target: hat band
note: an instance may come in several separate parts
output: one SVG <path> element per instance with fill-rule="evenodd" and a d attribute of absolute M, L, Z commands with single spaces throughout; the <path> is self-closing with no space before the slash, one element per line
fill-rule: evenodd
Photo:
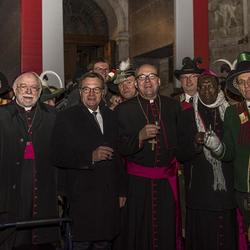
<path fill-rule="evenodd" d="M 241 53 L 239 56 L 238 61 L 237 63 L 246 61 L 250 61 L 250 54 L 245 53 Z"/>

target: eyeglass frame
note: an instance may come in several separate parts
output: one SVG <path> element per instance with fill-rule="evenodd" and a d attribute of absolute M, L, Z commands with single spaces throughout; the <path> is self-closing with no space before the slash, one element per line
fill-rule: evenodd
<path fill-rule="evenodd" d="M 249 86 L 250 82 L 250 77 L 247 78 L 247 80 L 241 79 L 239 81 L 238 77 L 236 77 L 234 82 L 236 85 L 235 86 L 239 85 L 237 86 L 242 86 L 246 84 L 248 84 Z"/>
<path fill-rule="evenodd" d="M 159 75 L 155 73 L 148 73 L 150 74 L 145 75 L 147 74 L 141 74 L 137 76 L 136 75 L 136 80 L 141 82 L 145 82 L 147 78 L 149 80 L 151 80 L 149 81 L 155 80 L 160 77 L 159 76 Z M 144 79 L 139 79 L 143 76 Z"/>
<path fill-rule="evenodd" d="M 15 87 L 19 89 L 24 93 L 28 90 L 31 90 L 31 92 L 36 94 L 37 93 L 41 90 L 41 87 L 29 86 L 27 86 L 27 85 L 23 83 L 20 83 Z"/>
<path fill-rule="evenodd" d="M 84 87 L 80 87 L 79 90 L 85 94 L 88 94 L 92 92 L 92 93 L 96 94 L 100 94 L 104 89 L 104 88 L 97 87 L 91 88 L 86 86 Z"/>

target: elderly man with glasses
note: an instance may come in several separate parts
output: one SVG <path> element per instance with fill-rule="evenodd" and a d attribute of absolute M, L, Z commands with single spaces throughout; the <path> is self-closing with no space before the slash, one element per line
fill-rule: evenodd
<path fill-rule="evenodd" d="M 157 249 L 162 250 L 168 249 L 169 250 L 181 249 L 180 234 L 180 223 L 178 209 L 176 180 L 177 166 L 175 158 L 175 152 L 177 140 L 176 129 L 177 117 L 180 111 L 180 107 L 178 102 L 167 97 L 159 95 L 160 79 L 155 65 L 145 64 L 139 67 L 136 71 L 136 86 L 138 91 L 138 95 L 120 104 L 116 110 L 118 118 L 119 136 L 119 152 L 126 158 L 128 179 L 129 178 L 128 197 L 125 209 L 126 218 L 124 219 L 123 242 L 121 249 L 128 250 L 134 250 L 138 249 L 149 250 Z"/>
<path fill-rule="evenodd" d="M 50 161 L 50 141 L 55 119 L 55 110 L 44 104 L 38 102 L 42 86 L 39 76 L 33 72 L 28 72 L 19 76 L 14 82 L 13 87 L 15 98 L 12 102 L 0 108 L 0 210 L 0 219 L 1 223 L 7 223 L 31 220 L 46 219 L 57 218 L 56 178 L 55 171 Z M 44 227 L 35 227 L 0 230 L 0 249 L 10 250 L 11 249 L 55 249 L 55 244 L 59 239 L 59 231 L 57 227 L 53 226 L 48 226 Z"/>
<path fill-rule="evenodd" d="M 111 250 L 111 243 L 114 238 L 119 232 L 119 207 L 123 206 L 125 202 L 125 189 L 123 183 L 122 165 L 119 157 L 117 153 L 117 127 L 113 112 L 102 102 L 102 98 L 104 91 L 104 81 L 102 76 L 94 72 L 84 74 L 80 80 L 79 89 L 82 102 L 58 114 L 53 139 L 53 156 L 54 164 L 60 169 L 59 174 L 60 192 L 67 197 L 70 206 L 69 215 L 73 220 L 72 237 L 74 250 Z"/>

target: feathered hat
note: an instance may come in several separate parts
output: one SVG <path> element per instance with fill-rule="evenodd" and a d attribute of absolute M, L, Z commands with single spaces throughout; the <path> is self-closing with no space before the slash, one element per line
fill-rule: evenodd
<path fill-rule="evenodd" d="M 220 73 L 222 73 L 226 75 L 227 76 L 221 76 L 219 77 L 222 90 L 225 91 L 227 97 L 232 100 L 239 102 L 243 101 L 242 100 L 242 98 L 239 92 L 232 84 L 232 81 L 229 85 L 229 80 L 231 76 L 234 72 L 235 67 L 237 62 L 237 59 L 232 62 L 232 64 L 230 61 L 220 58 L 222 59 L 218 59 L 213 63 L 222 63 L 220 67 Z M 230 88 L 229 86 L 230 84 Z"/>
<path fill-rule="evenodd" d="M 127 79 L 127 77 L 131 76 L 132 74 L 134 77 L 135 73 L 135 72 L 130 63 L 130 59 L 129 58 L 125 61 L 121 61 L 121 62 L 118 69 L 116 73 L 116 77 L 114 81 L 114 84 L 119 84 Z"/>
<path fill-rule="evenodd" d="M 201 57 L 194 58 L 193 60 L 189 57 L 185 57 L 184 59 L 183 57 L 182 64 L 183 65 L 182 68 L 179 70 L 175 70 L 174 73 L 175 77 L 179 80 L 181 75 L 184 74 L 190 74 L 194 73 L 197 74 L 201 74 L 203 71 L 203 69 L 199 68 L 198 65 L 202 63 L 202 61 Z"/>
<path fill-rule="evenodd" d="M 130 59 L 128 58 L 127 60 L 123 61 L 119 64 L 119 68 L 117 69 L 113 78 L 113 82 L 112 80 L 106 85 L 108 85 L 108 89 L 112 92 L 116 94 L 120 93 L 119 92 L 118 87 L 119 84 L 123 82 L 130 76 L 135 76 L 135 71 L 130 63 Z"/>

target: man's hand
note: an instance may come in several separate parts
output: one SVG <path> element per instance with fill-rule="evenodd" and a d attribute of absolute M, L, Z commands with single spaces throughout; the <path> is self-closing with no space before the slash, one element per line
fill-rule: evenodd
<path fill-rule="evenodd" d="M 215 154 L 219 156 L 220 156 L 223 150 L 223 146 L 220 140 L 217 135 L 216 135 L 214 131 L 207 131 L 205 134 L 204 141 L 204 145 L 209 149 Z"/>
<path fill-rule="evenodd" d="M 113 95 L 110 99 L 111 106 L 110 104 L 109 108 L 112 110 L 114 110 L 116 106 L 122 102 L 122 98 L 121 97 L 117 95 Z"/>
<path fill-rule="evenodd" d="M 112 148 L 107 146 L 100 146 L 94 150 L 92 154 L 92 162 L 96 162 L 104 160 L 108 160 L 112 159 L 113 153 L 114 152 Z"/>
<path fill-rule="evenodd" d="M 127 198 L 125 197 L 119 197 L 119 207 L 121 208 L 125 206 Z"/>
<path fill-rule="evenodd" d="M 204 144 L 204 142 L 205 132 L 198 132 L 195 137 L 195 140 L 196 144 Z"/>
<path fill-rule="evenodd" d="M 145 127 L 140 130 L 139 135 L 139 140 L 142 141 L 152 138 L 156 137 L 156 136 L 159 132 L 160 128 L 161 127 L 153 124 L 147 124 Z"/>

